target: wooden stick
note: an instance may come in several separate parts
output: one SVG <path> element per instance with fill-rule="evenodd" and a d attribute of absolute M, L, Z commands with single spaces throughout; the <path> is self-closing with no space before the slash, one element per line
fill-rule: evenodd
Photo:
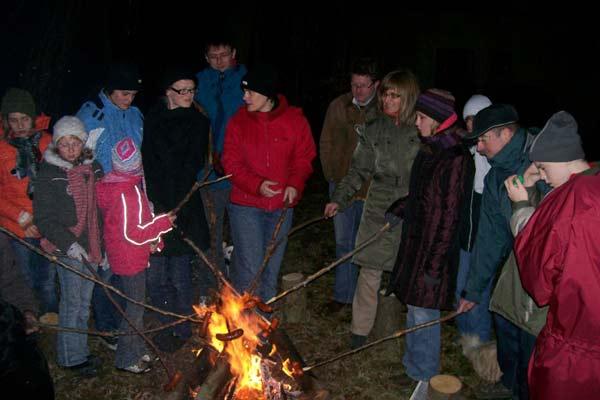
<path fill-rule="evenodd" d="M 194 193 L 195 192 L 202 187 L 210 185 L 230 178 L 232 174 L 227 175 L 212 181 L 206 181 L 211 171 L 210 168 L 205 175 L 202 181 L 196 181 L 184 198 L 180 202 L 170 213 L 176 214 L 180 211 L 183 206 L 189 201 Z"/>
<path fill-rule="evenodd" d="M 277 241 L 277 236 L 286 217 L 289 205 L 290 204 L 286 200 L 283 208 L 277 222 L 270 241 L 264 256 L 263 261 L 252 282 L 248 290 L 251 297 L 258 286 L 262 274 L 274 252 L 276 248 L 279 244 Z"/>
<path fill-rule="evenodd" d="M 46 252 L 22 239 L 12 232 L 1 226 L 0 227 L 0 231 L 5 233 L 32 251 L 44 257 L 53 263 L 74 273 L 79 276 L 92 281 L 101 286 L 122 297 L 126 300 L 130 302 L 164 315 L 171 316 L 181 319 L 188 320 L 195 323 L 200 323 L 203 321 L 187 316 L 181 315 L 163 310 L 139 301 L 133 299 L 125 295 L 119 290 L 112 286 L 94 277 L 81 272 L 65 263 L 59 260 L 57 256 Z"/>
<path fill-rule="evenodd" d="M 347 260 L 355 254 L 376 240 L 391 227 L 390 223 L 387 223 L 379 229 L 379 231 L 374 234 L 369 238 L 361 243 L 352 251 L 348 253 L 328 266 L 309 276 L 308 278 L 267 301 L 266 304 L 271 304 L 281 299 L 291 293 L 301 288 L 306 286 L 306 285 Z"/>
<path fill-rule="evenodd" d="M 413 327 L 398 331 L 388 336 L 364 345 L 360 347 L 340 354 L 334 357 L 303 368 L 303 372 L 307 372 L 318 367 L 338 360 L 345 357 L 362 351 L 366 349 L 388 340 L 394 339 L 409 333 L 444 322 L 456 317 L 461 312 L 454 311 L 446 316 L 436 320 L 414 326 Z"/>

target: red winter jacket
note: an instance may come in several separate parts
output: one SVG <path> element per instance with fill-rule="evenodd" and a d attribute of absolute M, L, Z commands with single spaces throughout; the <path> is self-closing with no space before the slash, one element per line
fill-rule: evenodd
<path fill-rule="evenodd" d="M 537 338 L 535 349 L 529 365 L 530 398 L 535 399 L 596 399 L 600 397 L 600 306 L 598 302 L 600 295 L 600 243 L 597 236 L 600 231 L 600 175 L 589 175 L 589 171 L 575 176 L 546 196 L 516 239 L 515 248 L 522 284 L 539 306 L 550 305 L 546 324 Z"/>
<path fill-rule="evenodd" d="M 270 112 L 248 112 L 246 108 L 240 108 L 227 124 L 223 156 L 223 164 L 227 174 L 233 174 L 231 180 L 233 185 L 230 198 L 231 202 L 238 205 L 254 207 L 270 211 L 282 208 L 284 191 L 287 186 L 294 187 L 299 192 L 291 208 L 300 200 L 307 179 L 313 171 L 312 162 L 316 155 L 316 148 L 308 122 L 299 108 L 289 106 L 285 97 L 279 95 L 279 106 Z M 270 187 L 275 190 L 281 189 L 281 193 L 271 198 L 264 197 L 259 192 L 260 184 L 267 179 L 279 183 Z"/>
<path fill-rule="evenodd" d="M 104 224 L 104 241 L 109 263 L 114 273 L 118 275 L 134 275 L 148 267 L 151 250 L 151 243 L 159 239 L 161 235 L 172 230 L 171 223 L 165 213 L 155 217 L 150 209 L 147 196 L 139 187 L 140 177 L 131 177 L 128 181 L 116 182 L 110 182 L 110 177 L 114 174 L 109 174 L 96 185 L 98 205 L 102 212 Z"/>

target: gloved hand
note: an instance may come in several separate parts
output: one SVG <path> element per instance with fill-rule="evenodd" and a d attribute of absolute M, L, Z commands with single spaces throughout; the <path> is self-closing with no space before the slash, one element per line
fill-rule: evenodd
<path fill-rule="evenodd" d="M 389 223 L 392 228 L 399 224 L 402 220 L 403 219 L 399 217 L 392 212 L 389 211 L 385 213 L 384 218 L 387 223 Z"/>
<path fill-rule="evenodd" d="M 67 255 L 72 258 L 77 260 L 82 261 L 83 259 L 88 260 L 88 255 L 86 251 L 79 243 L 75 242 L 68 248 Z"/>
<path fill-rule="evenodd" d="M 102 269 L 104 271 L 108 270 L 110 267 L 106 253 L 105 253 L 99 265 Z"/>

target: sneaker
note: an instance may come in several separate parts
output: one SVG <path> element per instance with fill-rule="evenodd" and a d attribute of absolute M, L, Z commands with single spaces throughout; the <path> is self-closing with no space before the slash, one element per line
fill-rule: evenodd
<path fill-rule="evenodd" d="M 330 314 L 335 314 L 339 313 L 343 310 L 345 309 L 349 309 L 352 305 L 350 304 L 343 303 L 333 300 L 324 305 L 324 310 Z"/>
<path fill-rule="evenodd" d="M 512 397 L 512 391 L 505 386 L 500 382 L 492 384 L 483 384 L 478 387 L 474 389 L 474 394 L 477 399 L 506 399 Z"/>
<path fill-rule="evenodd" d="M 152 368 L 146 364 L 143 360 L 141 360 L 137 363 L 124 368 L 117 368 L 117 369 L 128 372 L 136 374 L 141 374 L 149 372 Z"/>
<path fill-rule="evenodd" d="M 367 340 L 367 336 L 352 334 L 351 337 L 351 349 L 356 349 L 366 344 Z"/>
<path fill-rule="evenodd" d="M 418 383 L 418 381 L 412 378 L 404 372 L 403 373 L 390 376 L 390 381 L 396 385 L 406 387 L 411 386 L 417 383 Z"/>
<path fill-rule="evenodd" d="M 89 356 L 86 361 L 80 364 L 74 366 L 64 367 L 64 368 L 73 372 L 79 377 L 86 379 L 92 378 L 98 375 L 98 367 L 99 365 L 96 360 L 100 360 L 97 357 L 92 359 L 91 360 Z"/>
<path fill-rule="evenodd" d="M 118 339 L 115 337 L 103 336 L 99 336 L 100 342 L 100 343 L 104 344 L 107 348 L 113 351 L 116 351 L 117 347 Z"/>
<path fill-rule="evenodd" d="M 156 355 L 152 353 L 148 353 L 143 355 L 140 360 L 146 363 L 149 363 L 154 362 L 159 360 L 159 357 Z"/>

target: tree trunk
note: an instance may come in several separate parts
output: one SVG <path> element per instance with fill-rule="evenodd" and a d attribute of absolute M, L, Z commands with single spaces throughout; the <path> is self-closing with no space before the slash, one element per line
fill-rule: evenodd
<path fill-rule="evenodd" d="M 450 375 L 436 375 L 430 379 L 428 387 L 428 400 L 445 400 L 462 398 L 460 394 L 462 387 L 462 383 L 457 377 Z"/>
<path fill-rule="evenodd" d="M 378 305 L 376 317 L 370 340 L 377 340 L 390 335 L 403 328 L 402 307 L 402 303 L 393 295 L 385 297 L 381 292 L 378 295 Z"/>
<path fill-rule="evenodd" d="M 286 322 L 293 323 L 297 323 L 305 321 L 306 303 L 306 290 L 302 288 L 286 296 L 283 307 L 283 317 Z M 284 291 L 303 281 L 304 279 L 304 275 L 300 273 L 296 272 L 282 276 L 282 288 Z"/>

